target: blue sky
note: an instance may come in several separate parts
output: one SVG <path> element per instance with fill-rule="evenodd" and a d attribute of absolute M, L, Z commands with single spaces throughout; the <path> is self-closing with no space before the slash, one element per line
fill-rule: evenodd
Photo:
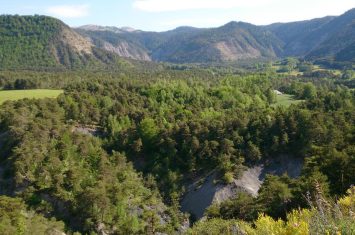
<path fill-rule="evenodd" d="M 331 15 L 339 15 L 350 9 L 355 7 L 355 0 L 236 0 L 81 0 L 77 1 L 71 0 L 0 0 L 0 14 L 11 14 L 30 15 L 37 14 L 53 16 L 62 20 L 71 26 L 78 26 L 88 24 L 93 24 L 118 27 L 129 26 L 138 29 L 154 31 L 163 31 L 186 25 L 198 27 L 214 27 L 222 25 L 230 21 L 244 21 L 259 25 L 269 24 L 276 22 L 286 22 L 309 19 Z"/>

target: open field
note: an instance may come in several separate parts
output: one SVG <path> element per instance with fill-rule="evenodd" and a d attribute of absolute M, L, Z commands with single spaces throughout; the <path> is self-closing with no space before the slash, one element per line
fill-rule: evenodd
<path fill-rule="evenodd" d="M 59 95 L 63 93 L 63 90 L 56 90 L 40 89 L 36 89 L 34 90 L 10 90 L 0 91 L 0 104 L 8 100 L 17 100 L 27 98 L 32 98 L 36 99 L 45 98 L 55 98 L 59 96 Z"/>
<path fill-rule="evenodd" d="M 285 106 L 287 107 L 291 105 L 292 104 L 296 104 L 302 102 L 302 100 L 299 100 L 295 99 L 293 95 L 283 94 L 281 95 L 277 95 L 277 100 L 275 104 L 272 105 L 275 106 Z"/>

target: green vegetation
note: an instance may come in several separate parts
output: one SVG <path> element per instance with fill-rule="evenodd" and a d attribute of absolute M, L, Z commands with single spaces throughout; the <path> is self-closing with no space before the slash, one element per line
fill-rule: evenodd
<path fill-rule="evenodd" d="M 257 26 L 241 22 L 231 22 L 219 28 L 207 29 L 182 28 L 160 33 L 138 31 L 114 33 L 106 30 L 96 32 L 75 31 L 56 19 L 43 16 L 0 16 L 0 233 L 13 234 L 177 234 L 355 234 L 355 190 L 355 75 L 353 61 L 354 42 L 345 39 L 353 37 L 349 19 L 353 19 L 355 11 L 351 10 L 342 16 L 317 19 L 298 23 Z M 304 163 L 299 178 L 292 178 L 287 175 L 267 175 L 255 197 L 241 191 L 223 202 L 212 204 L 205 212 L 206 220 L 195 222 L 195 215 L 181 212 L 179 204 L 190 183 L 199 180 L 200 187 L 207 175 L 212 175 L 219 184 L 229 184 L 240 177 L 247 168 L 280 160 L 287 161 L 289 155 Z M 159 64 L 122 59 L 116 54 L 103 49 L 106 42 L 116 46 L 127 41 L 127 52 L 161 61 L 186 62 L 216 62 L 216 64 Z M 288 57 L 274 63 L 266 59 L 293 54 L 306 56 L 302 58 Z M 239 56 L 245 60 L 235 63 Z M 92 38 L 92 42 L 78 32 Z M 276 96 L 275 89 L 283 93 Z"/>
<path fill-rule="evenodd" d="M 355 79 L 352 67 L 328 69 L 305 60 L 290 57 L 281 61 L 252 64 L 246 62 L 242 67 L 217 64 L 213 66 L 159 64 L 122 60 L 112 53 L 90 46 L 81 52 L 75 45 L 76 40 L 86 40 L 56 19 L 40 16 L 0 16 L 0 195 L 0 230 L 6 234 L 57 234 L 63 232 L 70 234 L 218 234 L 239 233 L 256 234 L 338 234 L 350 234 L 354 232 L 354 212 L 355 152 Z M 226 37 L 235 37 L 232 43 L 250 45 L 266 57 L 281 53 L 278 40 L 272 33 L 245 23 L 230 23 L 220 28 L 200 31 L 190 34 L 195 29 L 180 29 L 186 37 L 180 41 L 175 31 L 163 33 L 163 39 L 153 33 L 122 34 L 132 45 L 144 43 L 151 52 L 163 45 L 169 45 L 162 54 L 156 55 L 158 59 L 172 61 L 205 61 L 224 60 L 215 50 L 205 50 Z M 181 213 L 179 204 L 188 184 L 214 171 L 218 182 L 228 184 L 240 177 L 246 168 L 273 161 L 278 157 L 291 155 L 300 158 L 304 163 L 301 175 L 297 177 L 267 175 L 256 197 L 243 193 L 220 203 L 211 205 L 205 213 L 207 221 L 199 221 L 188 228 L 182 226 L 187 220 L 194 221 L 194 215 Z M 113 32 L 90 33 L 98 41 L 102 36 L 114 44 L 120 41 Z M 285 41 L 291 40 L 282 25 L 269 28 Z M 183 50 L 174 50 L 190 42 Z M 275 95 L 275 90 L 282 91 L 282 95 Z M 113 68 L 109 73 L 105 68 Z"/>
<path fill-rule="evenodd" d="M 116 55 L 92 46 L 89 41 L 75 32 L 59 20 L 51 17 L 35 15 L 36 16 L 22 16 L 0 15 L 0 70 L 11 69 L 19 70 L 28 69 L 32 70 L 36 69 L 46 70 L 84 69 L 82 68 L 90 69 L 111 67 L 112 68 L 119 69 L 129 64 L 125 60 L 121 59 Z"/>
<path fill-rule="evenodd" d="M 38 16 L 33 17 L 31 16 L 5 16 L 3 14 L 0 18 L 0 26 L 1 30 L 0 35 L 0 60 L 1 68 L 16 67 L 38 66 L 42 67 L 47 66 L 55 66 L 56 63 L 55 58 L 50 55 L 48 45 L 48 41 L 54 40 L 55 36 L 59 34 L 61 26 L 61 22 L 53 18 Z"/>
<path fill-rule="evenodd" d="M 32 90 L 6 90 L 0 91 L 0 105 L 4 102 L 9 100 L 13 101 L 26 98 L 31 99 L 51 98 L 56 98 L 61 94 L 63 93 L 63 90 L 57 90 L 39 89 L 36 89 Z"/>
<path fill-rule="evenodd" d="M 71 230 L 84 232 L 95 231 L 117 231 L 124 234 L 136 234 L 149 233 L 149 231 L 169 231 L 171 225 L 169 217 L 164 217 L 164 225 L 162 221 L 164 215 L 168 216 L 169 212 L 162 202 L 152 180 L 145 183 L 140 175 L 135 172 L 131 164 L 127 163 L 124 155 L 116 152 L 109 154 L 101 147 L 101 140 L 72 131 L 64 122 L 65 112 L 55 99 L 43 99 L 41 100 L 25 100 L 3 103 L 0 113 L 1 120 L 1 129 L 10 135 L 5 139 L 6 143 L 1 149 L 2 164 L 8 172 L 2 184 L 2 189 L 9 193 L 15 191 L 33 211 L 47 215 L 52 215 L 58 219 L 64 221 Z M 17 104 L 23 107 L 16 109 Z M 16 112 L 9 114 L 10 109 Z M 9 152 L 11 157 L 6 157 Z M 18 188 L 23 188 L 19 193 Z"/>
<path fill-rule="evenodd" d="M 277 106 L 279 105 L 287 107 L 291 105 L 292 104 L 297 104 L 301 102 L 303 100 L 299 100 L 295 99 L 294 95 L 282 94 L 276 96 L 276 100 L 275 104 L 272 105 Z"/>
<path fill-rule="evenodd" d="M 355 231 L 355 227 L 353 211 L 355 210 L 355 189 L 354 187 L 348 190 L 348 195 L 343 197 L 336 202 L 323 198 L 321 193 L 316 194 L 316 203 L 308 209 L 300 209 L 294 210 L 288 213 L 285 220 L 279 219 L 274 219 L 267 215 L 263 214 L 259 214 L 253 225 L 239 220 L 225 220 L 218 218 L 210 219 L 196 223 L 194 227 L 188 231 L 188 234 L 194 235 L 201 234 L 245 234 L 256 235 L 273 234 L 277 235 L 300 234 L 353 234 Z"/>
<path fill-rule="evenodd" d="M 245 168 L 287 153 L 301 158 L 305 162 L 301 176 L 295 180 L 285 176 L 268 176 L 255 199 L 244 193 L 218 205 L 214 205 L 205 213 L 212 220 L 197 223 L 191 232 L 199 233 L 208 227 L 225 230 L 217 225 L 233 226 L 242 220 L 246 230 L 265 221 L 284 230 L 289 225 L 285 222 L 299 207 L 317 215 L 317 209 L 310 208 L 316 201 L 316 195 L 320 194 L 328 201 L 335 197 L 341 198 L 354 182 L 354 115 L 355 109 L 354 90 L 339 84 L 344 78 L 297 77 L 280 75 L 273 72 L 259 73 L 230 74 L 206 69 L 186 70 L 168 70 L 145 73 L 133 69 L 124 73 L 82 72 L 55 73 L 18 71 L 2 72 L 0 76 L 1 86 L 6 89 L 49 88 L 64 88 L 64 94 L 55 99 L 24 99 L 2 103 L 0 110 L 0 143 L 1 189 L 3 194 L 14 195 L 25 204 L 26 210 L 40 217 L 52 218 L 65 224 L 65 232 L 133 234 L 153 234 L 158 231 L 172 234 L 180 229 L 186 217 L 179 209 L 179 199 L 184 195 L 186 183 L 215 170 L 220 181 L 227 183 L 239 177 Z M 278 90 L 301 101 L 278 106 L 274 90 Z M 308 229 L 317 229 L 314 223 L 308 223 Z M 341 223 L 335 218 L 332 223 L 340 227 Z M 7 217 L 18 217 L 7 212 Z M 304 195 L 310 194 L 311 199 L 307 200 Z M 296 214 L 301 220 L 304 214 Z"/>
<path fill-rule="evenodd" d="M 25 203 L 21 199 L 17 198 L 12 198 L 5 196 L 0 196 L 0 228 L 1 234 L 14 234 L 18 235 L 33 234 L 61 234 L 65 231 L 63 222 L 57 222 L 54 218 L 48 219 L 31 211 L 27 211 Z"/>

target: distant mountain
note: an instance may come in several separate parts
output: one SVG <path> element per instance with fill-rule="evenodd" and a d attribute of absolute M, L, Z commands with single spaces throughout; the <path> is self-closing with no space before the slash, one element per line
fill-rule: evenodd
<path fill-rule="evenodd" d="M 285 45 L 282 56 L 304 56 L 309 59 L 328 58 L 352 60 L 353 62 L 355 58 L 350 54 L 354 55 L 355 31 L 355 8 L 338 17 L 327 17 L 306 21 L 281 24 L 275 24 L 265 27 L 271 31 L 285 43 Z"/>
<path fill-rule="evenodd" d="M 109 29 L 105 30 L 88 30 L 87 27 L 80 27 L 77 31 L 83 35 L 90 37 L 96 46 L 116 53 L 122 56 L 137 59 L 149 60 L 180 63 L 205 62 L 216 62 L 233 61 L 241 59 L 262 58 L 274 58 L 281 52 L 283 43 L 270 32 L 260 27 L 251 24 L 240 22 L 231 22 L 219 28 L 201 29 L 190 27 L 180 27 L 174 30 L 159 33 L 155 32 L 133 31 L 135 32 L 123 32 Z"/>
<path fill-rule="evenodd" d="M 338 60 L 345 61 L 350 61 L 355 62 L 355 56 L 354 58 L 355 50 L 355 9 L 354 9 L 336 18 L 320 29 L 316 31 L 314 35 L 319 34 L 324 35 L 324 40 L 318 45 L 312 51 L 308 53 L 306 57 L 313 59 L 325 57 L 332 57 Z"/>
<path fill-rule="evenodd" d="M 111 31 L 115 33 L 119 33 L 130 32 L 138 31 L 136 29 L 129 27 L 123 27 L 119 28 L 114 26 L 108 26 L 90 25 L 84 25 L 77 28 L 77 29 L 81 30 L 94 31 Z"/>
<path fill-rule="evenodd" d="M 146 32 L 138 30 L 131 31 L 112 27 L 80 27 L 77 31 L 83 35 L 91 38 L 94 44 L 100 48 L 113 52 L 121 56 L 141 60 L 147 60 L 180 63 L 221 62 L 249 59 L 271 58 L 292 56 L 303 57 L 313 60 L 323 58 L 342 61 L 354 61 L 355 31 L 354 27 L 355 15 L 355 8 L 337 17 L 331 16 L 305 21 L 286 23 L 278 23 L 265 26 L 258 26 L 242 22 L 231 22 L 218 28 L 210 28 L 202 29 L 190 27 L 180 27 L 174 30 L 163 32 Z"/>
<path fill-rule="evenodd" d="M 98 26 L 83 26 L 75 29 L 76 31 L 85 36 L 91 38 L 92 42 L 99 48 L 115 53 L 123 57 L 149 61 L 155 60 L 153 53 L 165 44 L 170 42 L 174 38 L 184 39 L 188 34 L 189 37 L 203 30 L 191 27 L 180 27 L 174 30 L 159 33 L 155 32 L 148 32 L 137 30 L 127 30 L 127 28 L 106 27 Z"/>
<path fill-rule="evenodd" d="M 351 42 L 353 43 L 349 45 L 349 46 L 343 49 L 336 54 L 334 59 L 337 61 L 348 62 L 355 63 L 355 42 Z"/>
<path fill-rule="evenodd" d="M 63 23 L 55 18 L 43 16 L 16 16 L 2 15 L 0 18 L 0 69 L 6 69 L 19 68 L 23 69 L 44 68 L 80 68 L 97 66 L 101 66 L 109 64 L 117 64 L 120 59 L 117 55 L 95 47 L 90 38 L 86 38 L 79 34 Z"/>
<path fill-rule="evenodd" d="M 259 27 L 247 23 L 239 22 L 231 22 L 221 27 L 201 30 L 197 33 L 194 30 L 193 33 L 186 34 L 182 37 L 173 37 L 168 41 L 158 47 L 152 54 L 152 59 L 159 61 L 164 61 L 180 63 L 193 62 L 219 62 L 234 61 L 242 59 L 269 58 L 276 58 L 277 54 L 281 52 L 282 42 L 271 33 Z"/>
<path fill-rule="evenodd" d="M 309 37 L 314 31 L 320 28 L 328 23 L 336 17 L 326 17 L 307 21 L 294 22 L 288 23 L 278 23 L 267 26 L 264 27 L 274 33 L 278 38 L 284 42 L 283 52 L 282 55 L 287 56 L 302 56 L 314 48 L 319 42 L 319 37 L 314 40 L 310 40 Z"/>
<path fill-rule="evenodd" d="M 288 23 L 278 23 L 265 26 L 259 26 L 242 22 L 231 22 L 216 28 L 207 28 L 181 27 L 165 32 L 147 32 L 126 27 L 122 28 L 91 25 L 87 25 L 73 29 L 55 18 L 43 16 L 14 16 L 4 15 L 0 16 L 0 69 L 16 69 L 51 68 L 70 69 L 104 67 L 116 68 L 141 62 L 133 62 L 124 58 L 142 61 L 151 61 L 181 63 L 192 63 L 233 62 L 241 60 L 258 59 L 272 59 L 293 56 L 320 61 L 333 61 L 346 64 L 355 63 L 355 8 L 338 17 L 330 16 L 312 20 Z"/>
<path fill-rule="evenodd" d="M 136 34 L 134 31 L 125 31 L 119 28 L 113 27 L 89 26 L 82 26 L 84 27 L 77 28 L 76 31 L 87 37 L 91 38 L 91 40 L 95 45 L 97 47 L 102 49 L 116 54 L 123 57 L 135 59 L 140 60 L 150 61 L 151 59 L 146 49 L 141 45 L 134 40 L 129 39 Z"/>

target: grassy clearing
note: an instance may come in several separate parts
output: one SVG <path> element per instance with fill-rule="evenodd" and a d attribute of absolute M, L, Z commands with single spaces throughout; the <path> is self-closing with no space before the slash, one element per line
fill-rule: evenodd
<path fill-rule="evenodd" d="M 37 89 L 33 90 L 10 90 L 0 91 L 0 104 L 1 104 L 6 101 L 10 100 L 15 101 L 13 100 L 18 100 L 26 98 L 40 99 L 43 98 L 55 98 L 59 96 L 59 95 L 63 93 L 63 90 L 56 90 L 40 89 Z"/>
<path fill-rule="evenodd" d="M 303 101 L 301 100 L 299 100 L 295 99 L 293 95 L 283 94 L 281 95 L 277 95 L 276 103 L 271 106 L 283 106 L 287 107 L 291 105 L 292 104 L 297 104 Z"/>

